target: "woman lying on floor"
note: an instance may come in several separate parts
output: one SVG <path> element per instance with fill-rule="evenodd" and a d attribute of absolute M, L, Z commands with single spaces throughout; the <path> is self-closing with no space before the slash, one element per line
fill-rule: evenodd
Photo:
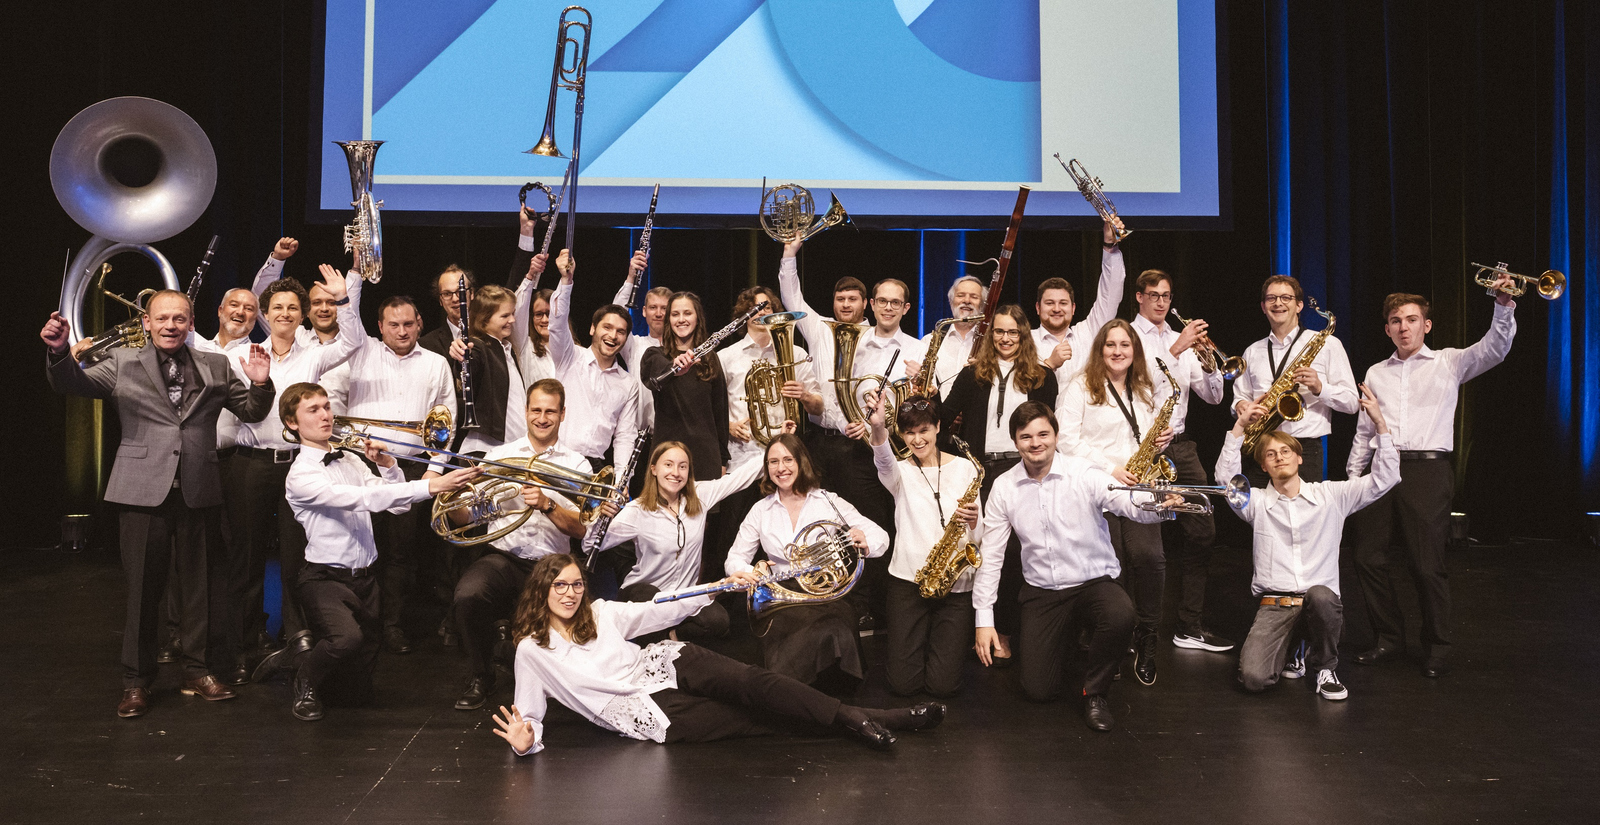
<path fill-rule="evenodd" d="M 895 743 L 893 731 L 934 728 L 944 717 L 946 706 L 932 701 L 892 711 L 851 706 L 786 676 L 742 663 L 690 643 L 663 641 L 641 648 L 627 639 L 675 626 L 713 601 L 710 595 L 661 604 L 591 601 L 581 567 L 571 555 L 562 554 L 542 557 L 529 575 L 514 617 L 516 704 L 494 716 L 498 734 L 521 756 L 541 751 L 546 700 L 552 697 L 597 725 L 627 737 L 658 742 L 697 742 L 774 732 L 772 724 L 786 718 L 845 729 L 875 748 L 884 749 Z M 754 582 L 756 574 L 743 572 L 724 581 Z"/>

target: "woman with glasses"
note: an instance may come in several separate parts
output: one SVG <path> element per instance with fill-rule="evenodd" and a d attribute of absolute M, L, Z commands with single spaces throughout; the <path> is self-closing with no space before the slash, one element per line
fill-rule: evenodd
<path fill-rule="evenodd" d="M 627 640 L 675 625 L 712 602 L 709 595 L 663 604 L 592 601 L 581 569 L 572 556 L 563 554 L 540 559 L 528 577 L 514 618 L 516 703 L 495 716 L 496 732 L 519 756 L 540 752 L 545 746 L 542 720 L 550 697 L 601 727 L 629 738 L 663 743 L 698 742 L 769 733 L 786 719 L 807 722 L 819 728 L 843 728 L 874 748 L 886 749 L 896 741 L 892 731 L 930 729 L 944 720 L 945 705 L 931 702 L 904 709 L 880 710 L 855 707 L 784 676 L 730 659 L 693 644 L 665 640 L 642 648 Z M 755 575 L 748 571 L 727 578 L 749 582 Z"/>
<path fill-rule="evenodd" d="M 667 324 L 662 345 L 646 351 L 640 363 L 640 372 L 649 387 L 649 381 L 671 369 L 676 371 L 652 387 L 655 415 L 655 438 L 657 442 L 676 441 L 687 446 L 698 480 L 711 480 L 722 476 L 730 457 L 726 380 L 719 358 L 696 358 L 692 352 L 709 338 L 701 300 L 693 292 L 677 292 L 669 299 Z"/>
<path fill-rule="evenodd" d="M 814 522 L 842 522 L 852 544 L 866 557 L 880 557 L 887 551 L 889 539 L 882 527 L 864 517 L 848 501 L 822 488 L 807 449 L 794 434 L 784 433 L 773 439 L 767 447 L 760 490 L 767 495 L 747 513 L 725 563 L 725 572 L 731 576 L 752 572 L 785 574 L 792 567 L 791 554 L 803 530 Z M 753 620 L 765 667 L 809 684 L 826 675 L 830 681 L 858 683 L 866 673 L 860 649 L 857 612 L 842 598 L 824 602 L 811 602 L 768 611 Z M 764 553 L 767 559 L 755 563 L 757 549 Z"/>
<path fill-rule="evenodd" d="M 627 504 L 612 521 L 600 550 L 606 550 L 632 540 L 638 559 L 623 581 L 617 598 L 630 602 L 650 601 L 658 592 L 679 590 L 693 586 L 700 580 L 702 551 L 708 512 L 721 501 L 752 484 L 761 469 L 761 460 L 756 456 L 736 464 L 726 476 L 697 484 L 694 475 L 694 463 L 686 445 L 676 441 L 657 442 L 651 454 L 641 495 Z M 729 629 L 728 613 L 720 604 L 713 603 L 675 628 L 671 638 L 721 638 Z M 786 430 L 793 431 L 792 421 Z"/>
<path fill-rule="evenodd" d="M 1139 337 L 1129 322 L 1116 318 L 1103 325 L 1092 343 L 1084 370 L 1065 388 L 1057 412 L 1060 426 L 1058 452 L 1087 460 L 1113 476 L 1119 484 L 1130 485 L 1139 481 L 1125 469 L 1157 415 L 1158 399 L 1165 400 L 1173 391 L 1164 380 L 1159 388 L 1153 382 Z M 1134 634 L 1135 674 L 1141 683 L 1152 686 L 1156 678 L 1157 623 L 1160 619 L 1165 580 L 1165 557 L 1160 524 L 1147 524 L 1107 512 L 1109 536 L 1124 575 L 1124 587 L 1136 607 L 1137 623 Z M 1167 426 L 1155 441 L 1157 452 L 1165 448 L 1173 433 Z"/>
<path fill-rule="evenodd" d="M 1059 394 L 1055 374 L 1040 362 L 1026 316 L 1020 307 L 1011 304 L 999 306 L 988 333 L 979 343 L 973 364 L 962 369 L 946 392 L 940 415 L 942 432 L 961 436 L 984 465 L 985 477 L 981 498 L 986 501 L 994 480 L 1019 462 L 1007 425 L 1014 410 L 1026 401 L 1038 401 L 1053 408 Z M 1014 537 L 1005 556 L 995 619 L 1000 639 L 1000 653 L 995 657 L 1009 663 L 1009 637 L 1020 628 L 1016 597 L 1021 585 L 1020 544 Z"/>

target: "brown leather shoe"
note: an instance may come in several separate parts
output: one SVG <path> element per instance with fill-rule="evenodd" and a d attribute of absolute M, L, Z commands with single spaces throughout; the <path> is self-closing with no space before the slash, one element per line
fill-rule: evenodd
<path fill-rule="evenodd" d="M 185 695 L 197 695 L 209 701 L 220 701 L 234 698 L 238 695 L 232 690 L 217 680 L 214 676 L 208 674 L 202 678 L 194 680 L 186 680 L 181 687 L 181 692 Z"/>
<path fill-rule="evenodd" d="M 126 688 L 122 693 L 121 699 L 117 707 L 117 715 L 122 718 L 134 718 L 144 715 L 148 709 L 148 699 L 146 689 L 141 687 Z"/>

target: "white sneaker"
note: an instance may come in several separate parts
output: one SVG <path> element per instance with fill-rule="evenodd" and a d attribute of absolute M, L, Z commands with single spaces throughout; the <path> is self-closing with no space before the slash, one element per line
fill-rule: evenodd
<path fill-rule="evenodd" d="M 1304 677 L 1306 670 L 1306 660 L 1308 649 L 1308 642 L 1302 640 L 1296 646 L 1291 653 L 1281 674 L 1284 679 L 1299 679 Z"/>
<path fill-rule="evenodd" d="M 1317 679 L 1317 692 L 1324 698 L 1330 700 L 1343 700 L 1347 698 L 1349 690 L 1338 680 L 1337 676 L 1333 670 L 1324 668 L 1320 670 Z"/>

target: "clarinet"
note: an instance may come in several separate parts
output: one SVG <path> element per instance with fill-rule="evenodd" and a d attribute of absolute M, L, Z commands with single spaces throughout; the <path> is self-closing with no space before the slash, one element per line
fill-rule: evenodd
<path fill-rule="evenodd" d="M 458 428 L 463 429 L 477 427 L 474 391 L 471 372 L 471 338 L 467 276 L 463 272 L 458 281 L 457 293 L 462 337 L 466 351 L 465 356 L 460 366 L 460 383 L 462 407 L 462 416 Z"/>
<path fill-rule="evenodd" d="M 217 235 L 213 235 L 198 267 L 187 288 L 186 293 L 192 309 L 198 296 L 206 273 L 211 263 L 218 237 Z"/>
<path fill-rule="evenodd" d="M 750 319 L 763 312 L 768 305 L 768 301 L 762 300 L 741 316 L 711 335 L 708 339 L 690 352 L 696 362 L 714 351 L 728 337 L 746 325 Z M 661 383 L 672 376 L 682 374 L 676 365 L 650 380 L 650 389 L 658 389 Z"/>
<path fill-rule="evenodd" d="M 639 432 L 633 452 L 621 473 L 614 481 L 615 488 L 612 497 L 607 501 L 620 505 L 626 501 L 630 484 L 645 450 L 652 436 L 652 429 L 646 428 Z M 614 516 L 603 515 L 596 520 L 582 543 L 585 555 L 584 566 L 586 570 L 593 572 L 595 561 L 602 550 L 604 539 Z"/>
<path fill-rule="evenodd" d="M 641 233 L 639 252 L 644 253 L 648 262 L 648 257 L 653 226 L 653 220 L 656 210 L 660 184 L 656 183 L 644 225 Z M 645 273 L 639 272 L 634 279 L 629 297 L 625 305 L 630 312 L 638 309 L 638 305 L 640 283 Z"/>

